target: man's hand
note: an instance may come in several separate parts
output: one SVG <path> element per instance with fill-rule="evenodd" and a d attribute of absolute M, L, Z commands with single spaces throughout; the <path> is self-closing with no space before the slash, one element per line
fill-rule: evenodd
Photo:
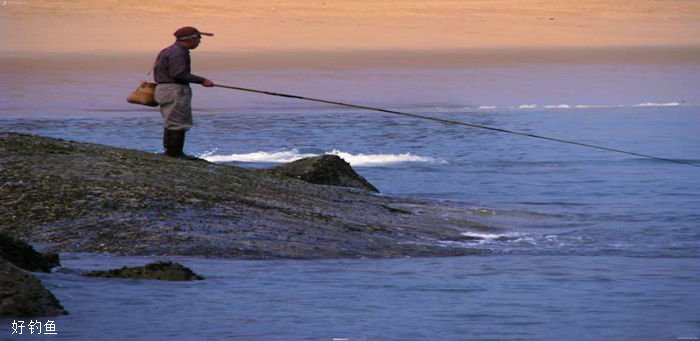
<path fill-rule="evenodd" d="M 215 83 L 208 79 L 206 79 L 202 82 L 202 86 L 207 87 L 212 87 L 216 84 Z"/>

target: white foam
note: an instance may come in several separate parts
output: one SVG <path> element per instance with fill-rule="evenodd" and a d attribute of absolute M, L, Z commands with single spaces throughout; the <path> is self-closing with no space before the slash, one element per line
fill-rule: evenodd
<path fill-rule="evenodd" d="M 473 238 L 477 238 L 483 240 L 495 240 L 503 238 L 511 239 L 523 237 L 523 234 L 514 232 L 510 233 L 498 234 L 480 233 L 474 232 L 464 232 L 460 235 L 467 237 Z"/>
<path fill-rule="evenodd" d="M 646 102 L 647 103 L 642 103 L 634 105 L 634 107 L 673 107 L 680 106 L 681 104 L 677 102 L 660 103 Z"/>
<path fill-rule="evenodd" d="M 351 154 L 336 150 L 334 150 L 326 154 L 336 155 L 342 158 L 352 165 L 355 166 L 374 166 L 409 162 L 426 163 L 439 163 L 443 164 L 448 162 L 441 160 L 429 157 L 425 157 L 411 154 L 412 153 L 392 154 Z"/>
<path fill-rule="evenodd" d="M 261 151 L 245 154 L 212 155 L 202 155 L 201 157 L 206 160 L 212 162 L 251 162 L 274 163 L 288 163 L 302 158 L 316 156 L 315 154 L 302 154 L 295 150 L 290 151 L 270 152 Z"/>
<path fill-rule="evenodd" d="M 524 104 L 519 106 L 518 109 L 535 109 L 539 106 L 536 104 Z"/>
<path fill-rule="evenodd" d="M 324 153 L 328 155 L 337 155 L 353 166 L 361 166 L 368 167 L 402 163 L 447 163 L 446 161 L 434 158 L 415 155 L 410 153 L 390 154 L 353 154 L 336 150 Z M 244 154 L 215 155 L 215 152 L 205 153 L 199 157 L 211 162 L 241 162 L 264 163 L 286 163 L 291 162 L 308 157 L 318 156 L 320 154 L 301 153 L 296 149 L 274 152 L 261 151 Z"/>
<path fill-rule="evenodd" d="M 683 104 L 680 102 L 664 102 L 660 103 L 652 102 L 641 103 L 632 105 L 628 104 L 568 104 L 564 103 L 560 104 L 548 104 L 544 105 L 540 104 L 523 104 L 518 106 L 510 107 L 511 110 L 529 110 L 541 108 L 546 109 L 603 109 L 607 108 L 654 107 L 677 107 Z M 486 105 L 478 106 L 478 110 L 494 110 L 499 108 L 496 106 Z"/>
<path fill-rule="evenodd" d="M 570 105 L 566 104 L 561 104 L 557 105 L 545 105 L 544 107 L 548 109 L 570 109 L 571 107 Z"/>
<path fill-rule="evenodd" d="M 554 235 L 545 235 L 514 232 L 499 234 L 495 234 L 471 232 L 464 232 L 460 234 L 465 237 L 478 238 L 478 244 L 481 244 L 508 243 L 510 245 L 520 244 L 535 245 L 563 245 L 559 240 L 558 236 Z"/>

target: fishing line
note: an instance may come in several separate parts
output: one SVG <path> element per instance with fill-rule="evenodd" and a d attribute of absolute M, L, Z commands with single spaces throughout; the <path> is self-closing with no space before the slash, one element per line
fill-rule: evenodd
<path fill-rule="evenodd" d="M 520 132 L 465 122 L 421 115 L 360 105 L 294 95 L 240 87 L 216 84 L 213 86 L 229 89 L 263 94 L 273 96 L 289 98 L 310 101 L 342 106 L 353 108 L 380 112 L 397 115 L 440 122 L 442 123 L 459 125 L 499 132 L 540 139 L 562 143 L 576 145 L 601 150 L 619 153 L 674 163 L 687 165 L 700 168 L 700 165 L 695 164 L 687 161 L 670 159 L 622 150 L 567 140 Z"/>

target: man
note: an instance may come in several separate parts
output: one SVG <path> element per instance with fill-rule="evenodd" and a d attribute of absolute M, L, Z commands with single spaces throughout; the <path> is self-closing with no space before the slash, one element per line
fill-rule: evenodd
<path fill-rule="evenodd" d="M 189 84 L 194 83 L 200 84 L 206 87 L 213 87 L 214 83 L 210 80 L 191 73 L 190 50 L 197 48 L 200 44 L 202 35 L 213 36 L 213 34 L 202 32 L 191 26 L 181 28 L 174 32 L 176 40 L 174 44 L 162 50 L 157 57 L 153 73 L 156 84 L 155 98 L 160 105 L 160 110 L 164 120 L 164 130 L 163 143 L 166 155 L 179 158 L 196 159 L 184 154 L 183 150 L 186 132 L 192 127 L 192 110 L 191 106 L 192 94 Z"/>

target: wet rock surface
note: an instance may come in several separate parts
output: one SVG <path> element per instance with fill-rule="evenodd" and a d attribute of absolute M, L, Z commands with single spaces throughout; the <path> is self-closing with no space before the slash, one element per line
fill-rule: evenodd
<path fill-rule="evenodd" d="M 357 188 L 379 193 L 379 190 L 370 183 L 363 177 L 356 173 L 348 163 L 337 155 L 323 155 L 321 156 L 306 158 L 273 168 L 272 172 L 311 183 L 318 184 L 345 187 Z"/>
<path fill-rule="evenodd" d="M 89 277 L 119 278 L 142 279 L 177 281 L 204 280 L 204 278 L 198 275 L 188 268 L 180 264 L 167 261 L 162 261 L 147 264 L 141 267 L 123 267 L 119 269 L 115 269 L 103 271 L 93 271 L 82 274 Z"/>
<path fill-rule="evenodd" d="M 40 316 L 53 316 L 67 313 L 52 293 L 43 286 L 41 282 L 27 271 L 48 272 L 54 267 L 59 266 L 59 259 L 57 254 L 44 255 L 38 252 L 31 246 L 25 242 L 0 233 L 0 316 L 11 317 L 27 316 L 31 317 Z"/>
<path fill-rule="evenodd" d="M 42 272 L 50 272 L 51 269 L 60 265 L 58 254 L 43 254 L 37 251 L 31 246 L 23 241 L 11 237 L 3 233 L 0 233 L 0 259 L 4 259 L 27 271 Z"/>
<path fill-rule="evenodd" d="M 38 279 L 6 260 L 0 258 L 0 316 L 5 317 L 27 317 L 50 316 L 62 315 L 67 313 L 52 293 L 44 287 Z"/>
<path fill-rule="evenodd" d="M 384 196 L 357 189 L 315 185 L 266 170 L 244 169 L 227 165 L 181 160 L 144 152 L 21 134 L 0 132 L 0 213 L 3 220 L 0 231 L 33 242 L 47 243 L 51 252 L 100 252 L 124 255 L 183 255 L 228 258 L 266 259 L 271 258 L 315 258 L 445 256 L 467 255 L 479 252 L 449 241 L 461 241 L 461 232 L 490 229 L 471 221 L 467 209 L 447 204 Z"/>

